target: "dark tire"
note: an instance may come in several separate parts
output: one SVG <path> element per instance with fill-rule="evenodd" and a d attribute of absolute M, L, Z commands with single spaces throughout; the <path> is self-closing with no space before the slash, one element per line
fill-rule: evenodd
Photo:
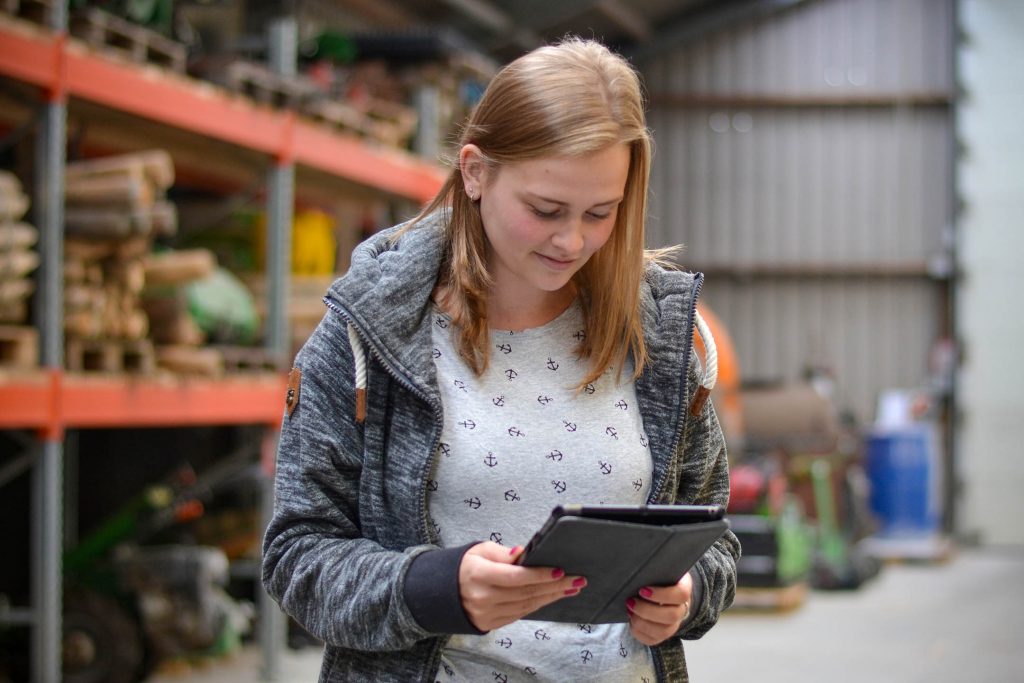
<path fill-rule="evenodd" d="M 143 654 L 141 627 L 115 599 L 89 590 L 80 590 L 68 593 L 65 597 L 62 631 L 63 679 L 65 683 L 133 683 L 138 680 Z"/>

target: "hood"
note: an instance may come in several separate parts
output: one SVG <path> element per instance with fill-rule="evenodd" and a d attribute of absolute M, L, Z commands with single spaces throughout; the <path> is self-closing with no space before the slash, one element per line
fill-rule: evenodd
<path fill-rule="evenodd" d="M 408 224 L 403 224 L 380 232 L 357 246 L 353 252 L 349 271 L 331 286 L 325 298 L 327 305 L 342 314 L 363 343 L 395 372 L 431 399 L 436 393 L 432 386 L 434 368 L 430 353 L 432 347 L 430 326 L 425 319 L 431 315 L 432 309 L 429 302 L 446 248 L 442 214 L 435 214 L 425 219 L 395 240 L 394 235 Z"/>

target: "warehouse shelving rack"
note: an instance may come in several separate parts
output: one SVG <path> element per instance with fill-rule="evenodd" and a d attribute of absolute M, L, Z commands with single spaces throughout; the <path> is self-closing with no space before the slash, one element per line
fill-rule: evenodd
<path fill-rule="evenodd" d="M 41 258 L 36 322 L 40 333 L 40 371 L 0 379 L 0 429 L 34 431 L 39 447 L 33 454 L 32 522 L 32 606 L 0 613 L 0 621 L 32 627 L 32 679 L 44 683 L 60 681 L 63 435 L 70 428 L 263 424 L 270 436 L 264 443 L 264 470 L 270 473 L 287 381 L 278 373 L 219 380 L 89 377 L 66 373 L 63 368 L 63 194 L 68 100 L 100 108 L 112 117 L 125 115 L 181 132 L 199 145 L 223 145 L 264 160 L 267 166 L 268 243 L 268 348 L 279 358 L 287 357 L 288 343 L 287 317 L 288 261 L 296 167 L 317 172 L 356 188 L 419 202 L 429 200 L 443 183 L 442 171 L 434 164 L 402 152 L 381 147 L 326 129 L 291 112 L 271 109 L 197 80 L 100 54 L 68 35 L 66 3 L 54 3 L 49 29 L 0 14 L 0 78 L 36 88 L 45 104 L 36 160 L 35 199 Z M 260 638 L 264 651 L 264 680 L 277 677 L 277 651 L 283 639 L 280 613 L 273 608 L 274 619 L 264 619 Z M 283 73 L 294 67 L 294 26 L 284 21 L 270 30 L 272 59 Z"/>

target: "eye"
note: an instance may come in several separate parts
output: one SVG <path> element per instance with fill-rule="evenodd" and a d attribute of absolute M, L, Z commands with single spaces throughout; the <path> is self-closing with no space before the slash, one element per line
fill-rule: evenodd
<path fill-rule="evenodd" d="M 593 220 L 598 221 L 602 221 L 608 219 L 612 215 L 611 212 L 601 214 L 593 212 L 588 212 L 587 216 Z"/>
<path fill-rule="evenodd" d="M 550 211 L 543 211 L 532 205 L 529 205 L 530 210 L 538 217 L 544 219 L 553 219 L 559 215 L 559 210 L 557 209 Z"/>

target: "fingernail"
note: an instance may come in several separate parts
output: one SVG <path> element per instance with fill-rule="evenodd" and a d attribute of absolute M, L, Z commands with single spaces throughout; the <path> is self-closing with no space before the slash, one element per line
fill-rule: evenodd
<path fill-rule="evenodd" d="M 571 588 L 573 589 L 568 589 L 563 592 L 567 596 L 572 596 L 577 594 L 581 591 L 577 588 Z"/>
<path fill-rule="evenodd" d="M 520 546 L 514 546 L 510 551 L 510 556 L 514 555 L 520 550 Z"/>
<path fill-rule="evenodd" d="M 560 568 L 557 568 L 552 571 L 552 579 L 558 579 L 564 576 L 565 574 L 564 570 Z"/>
<path fill-rule="evenodd" d="M 584 577 L 579 577 L 573 581 L 572 586 L 575 588 L 580 588 L 586 585 L 587 581 Z"/>
<path fill-rule="evenodd" d="M 650 598 L 653 594 L 653 590 L 647 587 L 644 587 L 639 590 L 640 595 L 645 598 Z"/>
<path fill-rule="evenodd" d="M 626 602 L 627 610 L 632 613 L 634 609 L 636 603 L 635 599 L 631 598 L 629 598 Z"/>

